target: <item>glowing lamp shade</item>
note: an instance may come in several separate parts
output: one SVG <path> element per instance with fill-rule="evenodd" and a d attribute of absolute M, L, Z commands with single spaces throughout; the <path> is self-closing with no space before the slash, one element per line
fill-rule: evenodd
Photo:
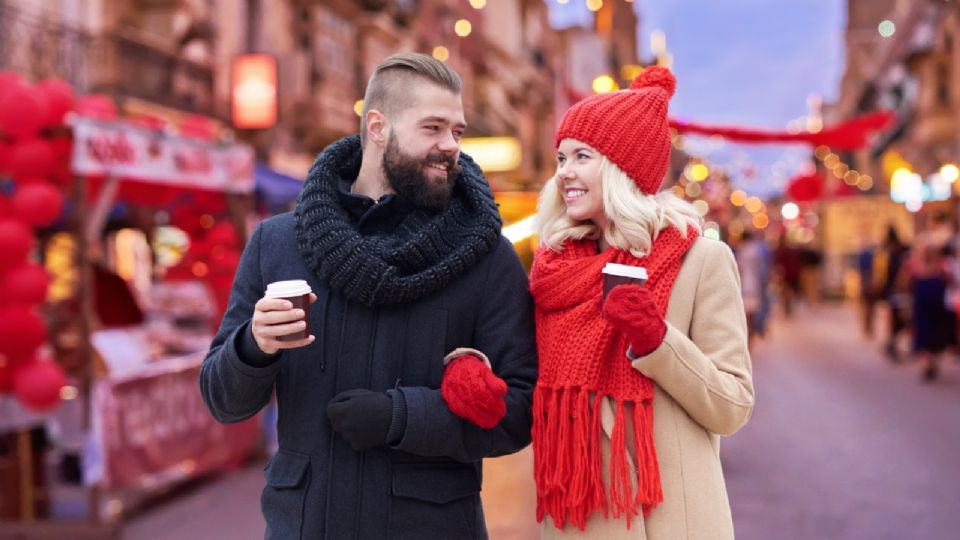
<path fill-rule="evenodd" d="M 461 140 L 461 151 L 472 157 L 484 172 L 502 172 L 515 170 L 520 166 L 522 156 L 519 141 L 511 137 L 482 137 L 478 138 L 465 138 Z"/>
<path fill-rule="evenodd" d="M 259 129 L 272 127 L 277 122 L 277 70 L 276 59 L 270 54 L 249 54 L 234 57 L 231 75 L 232 118 L 234 126 L 239 129 Z"/>

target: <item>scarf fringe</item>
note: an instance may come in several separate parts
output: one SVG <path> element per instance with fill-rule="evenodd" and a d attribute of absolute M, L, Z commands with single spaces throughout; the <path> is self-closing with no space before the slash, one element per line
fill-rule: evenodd
<path fill-rule="evenodd" d="M 535 463 L 534 474 L 538 489 L 537 518 L 540 523 L 549 515 L 557 528 L 562 528 L 569 522 L 583 531 L 591 513 L 602 511 L 605 518 L 625 516 L 629 530 L 632 519 L 642 511 L 645 516 L 663 500 L 658 465 L 654 448 L 652 408 L 649 402 L 633 403 L 633 415 L 628 415 L 625 401 L 617 401 L 614 425 L 610 443 L 609 488 L 605 490 L 603 474 L 603 431 L 601 419 L 600 401 L 604 396 L 591 396 L 588 390 L 577 388 L 554 388 L 539 387 L 535 390 L 533 433 Z M 626 442 L 628 422 L 632 422 L 632 428 L 637 466 L 631 464 Z"/>

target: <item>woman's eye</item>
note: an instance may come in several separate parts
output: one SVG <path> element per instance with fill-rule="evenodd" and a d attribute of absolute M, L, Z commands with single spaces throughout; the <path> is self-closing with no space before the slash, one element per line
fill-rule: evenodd
<path fill-rule="evenodd" d="M 589 155 L 582 153 L 581 153 L 577 155 L 578 159 L 589 159 L 590 157 Z"/>

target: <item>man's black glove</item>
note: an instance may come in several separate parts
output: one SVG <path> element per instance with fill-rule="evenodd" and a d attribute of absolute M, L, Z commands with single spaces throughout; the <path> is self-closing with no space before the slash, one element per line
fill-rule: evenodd
<path fill-rule="evenodd" d="M 357 451 L 366 451 L 386 444 L 392 420 L 393 401 L 387 394 L 363 389 L 355 389 L 342 392 L 334 397 L 327 406 L 327 414 L 333 428 Z"/>

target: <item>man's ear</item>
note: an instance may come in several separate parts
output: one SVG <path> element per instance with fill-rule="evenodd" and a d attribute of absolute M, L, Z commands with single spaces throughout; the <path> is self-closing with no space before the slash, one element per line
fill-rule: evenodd
<path fill-rule="evenodd" d="M 371 109 L 367 111 L 365 120 L 367 132 L 367 139 L 381 147 L 385 145 L 388 128 L 388 122 L 385 116 L 381 111 L 375 109 Z"/>

